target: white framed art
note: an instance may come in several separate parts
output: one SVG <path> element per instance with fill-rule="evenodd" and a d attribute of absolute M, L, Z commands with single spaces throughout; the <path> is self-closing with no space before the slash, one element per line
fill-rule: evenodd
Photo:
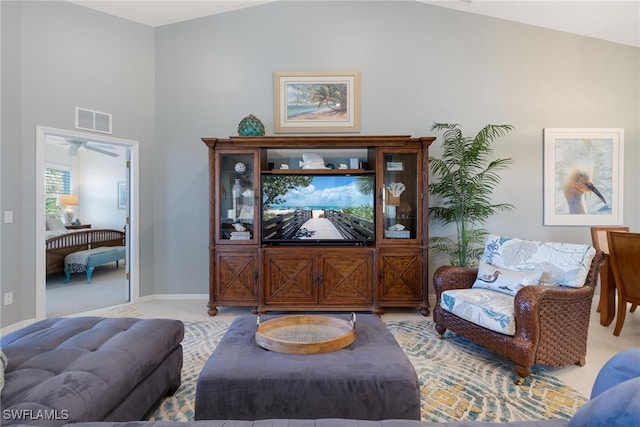
<path fill-rule="evenodd" d="M 544 225 L 587 226 L 623 225 L 623 156 L 624 128 L 544 128 Z"/>

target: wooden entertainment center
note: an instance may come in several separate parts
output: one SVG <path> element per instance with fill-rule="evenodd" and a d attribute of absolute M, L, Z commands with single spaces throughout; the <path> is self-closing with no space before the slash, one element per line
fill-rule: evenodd
<path fill-rule="evenodd" d="M 384 136 L 266 136 L 258 137 L 202 138 L 209 151 L 210 193 L 209 295 L 208 312 L 212 317 L 218 313 L 217 306 L 249 306 L 256 314 L 271 311 L 370 311 L 381 315 L 386 307 L 417 307 L 424 316 L 429 315 L 427 262 L 428 256 L 428 169 L 429 147 L 436 137 Z M 369 194 L 368 215 L 347 213 L 352 210 L 321 207 L 278 208 L 278 203 L 284 204 L 286 191 L 315 190 L 309 183 L 326 176 L 353 177 L 373 184 L 359 187 L 361 194 Z M 323 240 L 322 233 L 308 230 L 311 219 L 327 225 L 341 237 Z M 318 157 L 324 166 L 318 166 Z"/>

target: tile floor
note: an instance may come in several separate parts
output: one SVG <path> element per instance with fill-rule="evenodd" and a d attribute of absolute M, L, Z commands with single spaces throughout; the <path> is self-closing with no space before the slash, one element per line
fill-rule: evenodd
<path fill-rule="evenodd" d="M 640 309 L 633 313 L 628 313 L 620 337 L 613 336 L 613 329 L 615 321 L 607 327 L 600 325 L 599 316 L 596 310 L 598 300 L 596 295 L 594 299 L 588 339 L 587 362 L 585 366 L 581 367 L 574 365 L 558 368 L 547 368 L 565 383 L 585 396 L 589 397 L 593 383 L 599 370 L 608 359 L 621 350 L 634 347 L 640 347 Z M 150 318 L 159 317 L 174 318 L 185 321 L 200 321 L 218 318 L 230 319 L 238 315 L 251 314 L 250 308 L 228 307 L 219 307 L 219 313 L 213 318 L 207 315 L 206 298 L 184 298 L 176 297 L 171 299 L 163 298 L 149 298 L 139 303 L 122 306 L 117 308 L 99 310 L 81 314 L 108 315 L 115 310 L 122 315 L 129 313 L 138 317 Z M 382 318 L 387 319 L 400 320 L 422 317 L 415 309 L 387 309 Z"/>

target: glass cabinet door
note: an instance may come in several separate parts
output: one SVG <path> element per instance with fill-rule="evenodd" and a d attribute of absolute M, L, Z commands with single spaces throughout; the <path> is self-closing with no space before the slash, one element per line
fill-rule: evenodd
<path fill-rule="evenodd" d="M 256 199 L 255 194 L 254 153 L 219 153 L 219 166 L 218 197 L 219 239 L 223 241 L 233 241 L 237 243 L 255 240 L 255 207 Z"/>
<path fill-rule="evenodd" d="M 418 239 L 420 214 L 419 209 L 419 192 L 418 183 L 420 178 L 417 153 L 391 152 L 387 151 L 382 154 L 382 187 L 381 192 L 382 208 L 383 240 Z"/>

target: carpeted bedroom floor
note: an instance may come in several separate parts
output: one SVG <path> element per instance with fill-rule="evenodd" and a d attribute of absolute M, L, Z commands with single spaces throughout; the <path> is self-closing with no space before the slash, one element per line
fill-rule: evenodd
<path fill-rule="evenodd" d="M 69 283 L 64 284 L 65 274 L 47 276 L 46 285 L 46 299 L 47 317 L 55 317 L 104 308 L 129 302 L 129 291 L 128 282 L 125 277 L 126 269 L 121 263 L 117 269 L 114 262 L 96 267 L 92 275 L 91 283 L 87 283 L 85 273 L 75 273 L 71 275 Z"/>

